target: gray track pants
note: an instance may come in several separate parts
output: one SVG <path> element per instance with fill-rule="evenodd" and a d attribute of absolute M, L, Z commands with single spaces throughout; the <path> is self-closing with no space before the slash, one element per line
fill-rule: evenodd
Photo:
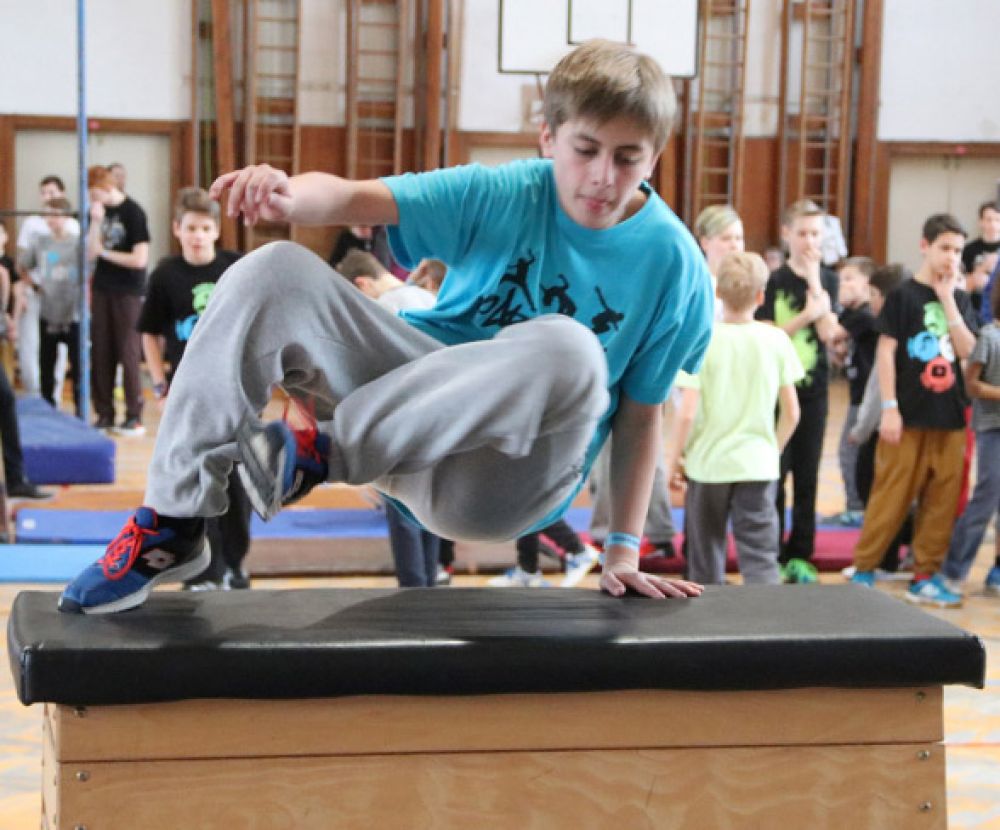
<path fill-rule="evenodd" d="M 606 361 L 599 341 L 586 327 L 565 316 L 550 315 L 506 328 L 493 339 L 446 347 L 371 301 L 314 254 L 293 243 L 270 243 L 236 263 L 223 277 L 193 335 L 171 388 L 150 467 L 145 504 L 170 516 L 213 516 L 226 511 L 226 481 L 237 452 L 233 436 L 246 414 L 259 415 L 276 383 L 294 396 L 313 400 L 321 430 L 332 438 L 329 479 L 356 484 L 369 483 L 405 504 L 426 529 L 452 539 L 495 540 L 515 538 L 563 503 L 578 488 L 584 454 L 608 402 Z"/>
<path fill-rule="evenodd" d="M 727 538 L 727 524 L 731 522 L 741 574 L 745 583 L 778 584 L 780 580 L 778 565 L 778 520 L 774 505 L 777 481 L 725 483 L 703 483 L 691 480 L 688 484 L 685 524 L 688 569 L 686 575 L 691 580 L 707 584 L 724 584 Z"/>

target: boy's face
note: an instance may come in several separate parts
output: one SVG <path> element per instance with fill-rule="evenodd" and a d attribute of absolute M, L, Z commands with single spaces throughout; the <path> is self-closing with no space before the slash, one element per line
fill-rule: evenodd
<path fill-rule="evenodd" d="M 960 272 L 961 255 L 965 242 L 965 238 L 962 234 L 951 232 L 946 232 L 938 235 L 933 242 L 929 242 L 925 239 L 921 239 L 920 248 L 926 265 L 934 277 L 946 277 L 954 273 Z"/>
<path fill-rule="evenodd" d="M 553 159 L 555 180 L 561 207 L 574 222 L 586 228 L 598 230 L 612 227 L 625 219 L 630 200 L 634 197 L 641 182 L 650 175 L 659 155 L 645 132 L 628 119 L 616 118 L 601 124 L 582 118 L 566 120 L 554 133 L 547 124 L 542 127 L 541 144 L 544 157 Z"/>
<path fill-rule="evenodd" d="M 104 188 L 92 187 L 88 189 L 89 198 L 91 202 L 99 202 L 108 207 L 111 203 L 112 194 L 110 190 Z"/>
<path fill-rule="evenodd" d="M 212 261 L 215 257 L 215 244 L 219 236 L 219 226 L 213 217 L 208 214 L 192 212 L 185 212 L 179 222 L 173 222 L 173 231 L 181 246 L 183 256 L 186 261 L 198 264 L 204 264 Z"/>
<path fill-rule="evenodd" d="M 981 235 L 984 241 L 991 242 L 1000 241 L 1000 212 L 992 208 L 986 208 L 983 213 L 980 219 L 980 223 Z"/>
<path fill-rule="evenodd" d="M 839 282 L 838 299 L 841 305 L 851 308 L 855 308 L 870 301 L 870 289 L 868 277 L 864 273 L 854 266 L 848 265 L 840 269 L 839 276 Z"/>
<path fill-rule="evenodd" d="M 63 196 L 64 194 L 55 182 L 49 182 L 40 186 L 40 197 L 43 204 L 51 199 Z"/>
<path fill-rule="evenodd" d="M 700 238 L 700 244 L 706 256 L 709 269 L 714 274 L 722 259 L 729 253 L 740 252 L 744 251 L 744 229 L 741 221 L 735 221 L 721 232 L 713 236 Z"/>
<path fill-rule="evenodd" d="M 823 236 L 823 216 L 798 216 L 792 220 L 791 225 L 782 226 L 782 237 L 788 248 L 790 259 L 800 262 L 814 258 L 819 259 L 821 255 L 821 248 Z"/>

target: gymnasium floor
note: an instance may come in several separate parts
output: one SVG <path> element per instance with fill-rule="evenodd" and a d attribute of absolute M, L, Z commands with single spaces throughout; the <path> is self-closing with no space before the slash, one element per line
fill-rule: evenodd
<path fill-rule="evenodd" d="M 993 542 L 990 534 L 971 579 L 972 593 L 961 610 L 932 612 L 943 619 L 977 633 L 985 642 L 988 653 L 987 689 L 981 691 L 962 687 L 945 688 L 945 710 L 950 828 L 1000 828 L 1000 600 L 983 596 L 980 589 L 987 566 L 992 560 Z M 39 826 L 41 707 L 24 707 L 16 700 L 9 671 L 0 670 L 0 813 L 0 830 L 33 830 Z M 117 482 L 112 486 L 77 487 L 59 492 L 55 504 L 68 508 L 125 509 L 141 502 L 145 470 L 151 451 L 155 429 L 154 407 L 149 405 L 147 415 L 151 433 L 143 438 L 118 439 Z M 842 493 L 836 459 L 836 443 L 846 404 L 846 387 L 835 383 L 831 394 L 831 413 L 821 474 L 819 513 L 832 513 L 842 508 Z M 382 587 L 396 584 L 391 577 L 356 577 L 332 579 L 285 579 L 257 580 L 256 586 L 274 588 L 295 586 Z M 309 496 L 316 506 L 361 506 L 361 497 L 346 488 L 329 487 Z M 5 628 L 11 605 L 20 589 L 54 589 L 53 585 L 0 584 L 0 620 Z M 879 589 L 900 596 L 906 583 L 881 583 Z M 457 577 L 457 585 L 481 585 L 483 576 Z M 840 582 L 840 575 L 828 575 L 823 580 Z M 597 585 L 594 576 L 586 585 Z"/>

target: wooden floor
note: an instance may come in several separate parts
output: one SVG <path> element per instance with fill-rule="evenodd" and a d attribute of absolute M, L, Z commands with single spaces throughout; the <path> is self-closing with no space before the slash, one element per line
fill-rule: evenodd
<path fill-rule="evenodd" d="M 1000 599 L 984 596 L 979 589 L 993 552 L 992 533 L 980 553 L 979 562 L 970 581 L 973 590 L 962 610 L 932 612 L 983 637 L 988 653 L 988 673 L 986 690 L 950 687 L 945 690 L 945 727 L 948 752 L 949 828 L 1000 828 Z M 41 707 L 22 707 L 16 700 L 9 672 L 0 670 L 0 830 L 33 830 L 39 826 L 41 734 Z M 141 502 L 146 467 L 151 453 L 156 416 L 149 412 L 150 434 L 143 438 L 118 439 L 117 483 L 111 486 L 67 488 L 59 493 L 52 506 L 70 508 L 128 509 Z M 836 443 L 846 404 L 843 384 L 834 384 L 830 416 L 821 475 L 819 512 L 835 512 L 843 507 L 843 498 L 836 458 Z M 383 587 L 395 584 L 392 578 L 363 578 L 266 580 L 267 588 L 333 585 L 340 587 Z M 331 486 L 315 490 L 308 503 L 329 508 L 365 505 L 364 495 L 347 487 Z M 11 604 L 19 590 L 52 586 L 0 585 L 0 620 L 5 630 Z M 482 585 L 486 577 L 469 576 L 456 579 L 459 585 Z M 900 596 L 906 584 L 880 584 L 879 589 Z M 839 575 L 826 575 L 825 581 L 840 582 Z M 597 583 L 592 576 L 583 587 L 592 589 Z"/>

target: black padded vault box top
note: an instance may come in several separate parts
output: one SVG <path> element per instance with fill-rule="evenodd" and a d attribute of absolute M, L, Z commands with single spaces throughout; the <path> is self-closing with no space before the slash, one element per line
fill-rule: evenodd
<path fill-rule="evenodd" d="M 212 593 L 156 592 L 142 608 L 116 615 L 84 616 L 57 613 L 55 592 L 22 592 L 15 600 L 8 627 L 9 656 L 19 697 L 23 703 L 110 704 L 212 697 L 253 698 L 323 697 L 364 694 L 465 694 L 640 689 L 748 690 L 782 688 L 984 684 L 985 652 L 979 638 L 874 590 L 852 586 L 749 586 L 710 588 L 697 600 L 616 599 L 587 590 L 449 589 L 374 590 L 322 589 Z"/>

